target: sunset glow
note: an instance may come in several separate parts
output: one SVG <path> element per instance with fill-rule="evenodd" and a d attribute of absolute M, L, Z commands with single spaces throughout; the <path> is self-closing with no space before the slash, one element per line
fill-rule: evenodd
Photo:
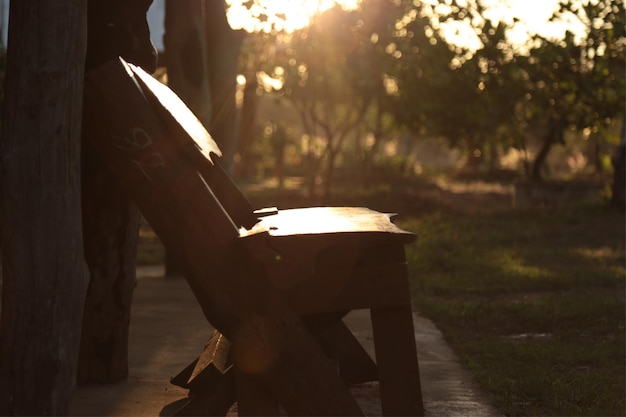
<path fill-rule="evenodd" d="M 562 39 L 567 31 L 574 33 L 577 38 L 581 39 L 585 34 L 585 25 L 573 14 L 566 14 L 562 20 L 551 21 L 552 14 L 559 9 L 558 0 L 485 0 L 481 3 L 485 8 L 484 18 L 490 20 L 494 23 L 503 22 L 508 25 L 507 36 L 513 47 L 524 49 L 529 39 L 533 35 L 538 34 L 550 39 Z M 452 44 L 474 50 L 482 46 L 472 25 L 480 26 L 481 22 L 471 22 L 467 19 L 447 22 L 438 26 L 446 40 Z M 450 6 L 438 0 L 422 0 L 424 4 L 430 5 L 434 17 L 438 14 L 447 14 L 450 10 Z"/>
<path fill-rule="evenodd" d="M 255 0 L 251 2 L 244 0 L 226 0 L 228 7 L 227 14 L 229 23 L 233 29 L 242 29 L 249 32 L 262 32 L 283 31 L 289 33 L 305 27 L 310 24 L 312 18 L 337 5 L 347 10 L 355 10 L 362 0 Z M 551 15 L 558 8 L 558 0 L 483 0 L 486 9 L 484 17 L 496 21 L 503 21 L 510 25 L 507 35 L 514 46 L 521 46 L 527 43 L 530 35 L 537 33 L 552 39 L 561 39 L 566 30 L 570 30 L 579 38 L 584 37 L 585 24 L 572 14 L 566 16 L 564 21 L 550 22 Z M 469 21 L 448 22 L 440 27 L 446 39 L 453 44 L 469 48 L 470 50 L 480 48 L 481 45 Z M 155 0 L 149 11 L 148 16 L 155 43 L 162 50 L 162 45 L 164 10 L 164 0 Z M 424 4 L 432 6 L 433 13 L 447 8 L 446 2 L 438 0 L 421 0 Z"/>
<path fill-rule="evenodd" d="M 230 24 L 233 29 L 241 29 L 251 32 L 271 32 L 272 30 L 290 32 L 300 29 L 308 25 L 314 16 L 320 14 L 336 5 L 348 10 L 352 10 L 358 7 L 360 0 L 256 0 L 250 8 L 246 7 L 246 0 L 225 0 L 229 7 L 227 15 Z"/>
<path fill-rule="evenodd" d="M 283 31 L 289 33 L 307 26 L 313 17 L 322 13 L 335 5 L 339 5 L 346 10 L 355 10 L 362 0 L 255 0 L 249 9 L 246 0 L 225 0 L 229 7 L 227 14 L 232 29 L 242 29 L 249 32 L 260 32 Z M 559 6 L 557 0 L 485 0 L 483 3 L 486 9 L 484 17 L 495 22 L 503 21 L 509 25 L 508 35 L 513 45 L 522 45 L 526 43 L 530 35 L 538 33 L 549 38 L 562 38 L 567 29 L 579 36 L 583 36 L 584 24 L 573 15 L 567 17 L 565 21 L 550 22 L 550 18 Z M 441 28 L 445 38 L 454 44 L 472 49 L 480 48 L 480 44 L 475 32 L 468 21 L 447 22 Z M 424 4 L 432 6 L 432 13 L 445 13 L 450 6 L 438 0 L 421 0 Z"/>

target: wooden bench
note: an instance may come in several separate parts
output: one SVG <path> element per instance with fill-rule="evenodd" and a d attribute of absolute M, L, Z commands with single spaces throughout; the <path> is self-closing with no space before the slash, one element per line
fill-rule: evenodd
<path fill-rule="evenodd" d="M 290 415 L 362 415 L 346 383 L 378 378 L 384 415 L 423 415 L 423 409 L 411 310 L 404 245 L 413 241 L 415 236 L 394 226 L 388 215 L 363 208 L 318 207 L 301 209 L 256 211 L 217 162 L 221 151 L 204 128 L 172 91 L 139 69 L 118 59 L 89 72 L 85 81 L 84 132 L 133 199 L 168 250 L 176 258 L 209 323 L 217 329 L 201 357 L 178 375 L 183 384 L 196 385 L 187 412 L 205 413 L 225 407 L 236 399 L 240 415 L 278 415 L 279 405 Z M 370 308 L 374 334 L 376 365 L 370 360 L 341 319 L 351 309 Z"/>

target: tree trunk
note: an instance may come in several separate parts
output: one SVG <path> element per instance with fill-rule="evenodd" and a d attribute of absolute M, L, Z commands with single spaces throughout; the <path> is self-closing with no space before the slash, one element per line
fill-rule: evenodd
<path fill-rule="evenodd" d="M 612 196 L 611 203 L 623 209 L 626 204 L 626 119 L 622 121 L 621 138 L 620 143 L 618 146 L 612 159 L 612 163 L 614 171 L 613 173 Z"/>
<path fill-rule="evenodd" d="M 211 109 L 211 93 L 209 83 L 207 63 L 207 52 L 205 34 L 205 7 L 204 0 L 188 0 L 184 2 L 176 0 L 166 0 L 164 48 L 166 48 L 168 85 L 186 104 L 194 113 L 206 128 L 210 126 L 212 116 Z M 165 273 L 167 277 L 181 276 L 183 271 L 172 257 L 170 252 L 166 250 L 165 255 Z"/>
<path fill-rule="evenodd" d="M 546 139 L 543 143 L 536 157 L 532 166 L 531 175 L 531 180 L 534 182 L 538 182 L 542 180 L 543 176 L 542 172 L 548 155 L 554 143 L 551 139 Z"/>
<path fill-rule="evenodd" d="M 555 144 L 563 141 L 563 128 L 557 122 L 556 125 L 550 126 L 545 136 L 541 147 L 533 163 L 531 173 L 531 181 L 538 182 L 542 180 L 543 178 L 542 172 L 549 153 L 553 146 Z"/>
<path fill-rule="evenodd" d="M 80 196 L 80 137 L 86 33 L 86 0 L 43 0 L 36 2 L 13 1 L 10 5 L 10 18 L 8 60 L 4 118 L 0 148 L 1 162 L 0 197 L 4 280 L 0 353 L 0 415 L 68 415 L 75 384 L 82 315 L 87 280 L 83 254 Z"/>
<path fill-rule="evenodd" d="M 140 216 L 139 212 L 113 175 L 90 144 L 89 138 L 83 138 L 82 161 L 82 191 L 83 233 L 85 257 L 90 271 L 90 279 L 85 306 L 78 371 L 78 383 L 92 382 L 109 383 L 125 379 L 128 375 L 128 335 L 133 291 L 136 284 L 136 253 Z M 151 42 L 148 26 L 140 24 L 145 17 L 145 3 L 136 1 L 110 3 L 105 0 L 89 0 L 87 23 L 88 27 L 88 37 L 86 66 L 88 71 L 121 55 L 128 61 L 153 72 L 156 65 L 157 53 Z M 111 110 L 104 107 L 100 111 L 106 112 Z M 118 22 L 111 26 L 112 21 Z"/>
<path fill-rule="evenodd" d="M 595 173 L 600 174 L 604 171 L 602 160 L 602 156 L 601 152 L 602 148 L 602 143 L 604 140 L 604 136 L 598 132 L 591 134 L 588 138 L 588 160 L 591 161 Z"/>
<path fill-rule="evenodd" d="M 226 7 L 223 0 L 205 0 L 206 12 L 206 28 L 207 60 L 212 101 L 212 114 L 211 123 L 208 130 L 215 139 L 223 153 L 222 162 L 225 170 L 232 171 L 233 158 L 237 148 L 238 128 L 238 118 L 235 98 L 237 70 L 240 51 L 244 36 L 241 31 L 236 32 L 231 29 L 226 18 Z"/>
<path fill-rule="evenodd" d="M 186 104 L 194 113 L 206 128 L 211 124 L 211 94 L 208 75 L 206 39 L 204 34 L 205 28 L 205 9 L 204 0 L 188 0 L 184 2 L 168 0 L 166 4 L 164 45 L 166 49 L 167 63 L 168 85 Z"/>
<path fill-rule="evenodd" d="M 241 120 L 239 132 L 239 136 L 237 145 L 238 153 L 240 158 L 235 173 L 236 177 L 241 178 L 248 178 L 251 176 L 254 163 L 252 156 L 251 148 L 255 138 L 255 122 L 258 105 L 258 97 L 256 91 L 258 87 L 258 83 L 255 73 L 247 81 L 244 89 L 243 100 L 243 104 L 241 110 Z"/>
<path fill-rule="evenodd" d="M 329 145 L 327 155 L 327 164 L 323 181 L 324 185 L 322 197 L 322 201 L 325 205 L 327 203 L 331 195 L 334 177 L 334 173 L 336 166 L 336 160 L 345 138 L 347 133 L 345 132 L 341 132 L 338 137 L 335 146 L 331 146 L 332 144 L 332 137 L 328 137 Z"/>

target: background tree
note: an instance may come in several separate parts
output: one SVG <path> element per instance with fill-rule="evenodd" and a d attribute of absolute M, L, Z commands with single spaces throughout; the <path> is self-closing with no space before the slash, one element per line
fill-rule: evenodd
<path fill-rule="evenodd" d="M 383 0 L 370 0 L 362 3 L 360 8 L 355 11 L 358 17 L 356 26 L 352 28 L 356 47 L 348 57 L 346 69 L 348 83 L 358 96 L 370 98 L 365 116 L 360 123 L 359 134 L 363 139 L 372 138 L 366 142 L 357 138 L 354 150 L 357 157 L 354 162 L 353 171 L 360 171 L 366 183 L 373 179 L 374 165 L 378 161 L 383 144 L 398 133 L 400 129 L 394 118 L 396 101 L 399 92 L 393 70 L 396 65 L 396 58 L 385 49 L 393 42 L 394 28 L 401 15 L 391 2 Z"/>
<path fill-rule="evenodd" d="M 527 49 L 514 45 L 508 36 L 511 25 L 502 21 L 496 23 L 486 18 L 488 9 L 481 1 L 463 2 L 438 2 L 434 8 L 427 3 L 414 4 L 408 0 L 393 3 L 398 10 L 392 38 L 387 40 L 386 52 L 396 58 L 396 67 L 388 74 L 397 82 L 396 119 L 418 135 L 443 135 L 452 146 L 463 145 L 468 151 L 468 162 L 479 162 L 490 148 L 495 161 L 497 145 L 524 147 L 528 140 L 527 136 L 541 136 L 541 145 L 529 171 L 531 178 L 539 179 L 548 154 L 554 144 L 563 142 L 567 129 L 602 131 L 623 111 L 623 55 L 624 43 L 623 2 L 563 2 L 553 20 L 566 20 L 566 16 L 577 16 L 586 27 L 585 35 L 577 37 L 568 32 L 563 39 L 550 39 L 537 35 L 530 40 Z M 450 33 L 444 37 L 443 26 L 471 27 L 478 45 L 464 46 L 452 43 Z"/>
<path fill-rule="evenodd" d="M 564 1 L 554 18 L 567 14 L 576 16 L 586 26 L 586 35 L 578 41 L 573 33 L 567 32 L 563 40 L 551 40 L 536 35 L 530 54 L 524 58 L 523 66 L 528 76 L 528 96 L 532 98 L 526 101 L 526 112 L 530 125 L 544 125 L 541 146 L 532 166 L 531 176 L 532 180 L 540 180 L 547 156 L 554 145 L 565 143 L 565 132 L 571 128 L 580 131 L 585 129 L 598 134 L 596 138 L 607 132 L 607 127 L 615 120 L 623 119 L 625 98 L 624 93 L 625 88 L 623 68 L 626 64 L 624 57 L 624 12 L 623 1 L 603 2 L 585 3 Z"/>
<path fill-rule="evenodd" d="M 209 80 L 211 91 L 211 102 L 212 113 L 211 122 L 208 129 L 219 145 L 223 153 L 222 163 L 228 171 L 232 171 L 233 158 L 237 148 L 238 130 L 238 115 L 236 103 L 237 70 L 242 43 L 245 35 L 243 31 L 236 31 L 231 28 L 226 18 L 226 6 L 225 1 L 205 0 L 206 14 L 205 32 L 207 49 L 207 63 Z"/>
<path fill-rule="evenodd" d="M 397 22 L 397 29 L 391 44 L 396 60 L 396 68 L 392 74 L 398 80 L 398 92 L 396 100 L 397 120 L 408 127 L 417 135 L 444 136 L 451 146 L 465 149 L 466 167 L 474 171 L 481 165 L 486 155 L 490 156 L 488 166 L 491 170 L 497 166 L 497 150 L 502 144 L 502 133 L 513 121 L 517 104 L 523 96 L 523 78 L 514 53 L 506 37 L 507 25 L 502 22 L 496 24 L 484 18 L 485 8 L 478 2 L 469 2 L 462 6 L 452 0 L 447 7 L 438 12 L 424 6 L 416 7 L 408 2 L 403 2 L 402 16 Z M 470 25 L 479 45 L 456 45 L 445 39 L 440 30 L 441 25 L 451 22 Z"/>
<path fill-rule="evenodd" d="M 524 24 L 514 17 L 496 19 L 491 3 L 479 0 L 430 2 L 362 0 L 356 10 L 347 11 L 337 7 L 318 16 L 311 25 L 293 33 L 281 33 L 266 5 L 253 1 L 243 2 L 246 7 L 253 8 L 266 33 L 246 45 L 246 57 L 254 57 L 239 64 L 246 78 L 244 139 L 260 136 L 260 129 L 250 130 L 260 91 L 257 75 L 263 72 L 279 84 L 271 94 L 287 99 L 301 116 L 300 128 L 307 132 L 299 159 L 310 162 L 307 177 L 311 190 L 323 177 L 331 180 L 336 166 L 353 170 L 370 166 L 373 160 L 385 161 L 380 144 L 396 139 L 403 128 L 411 132 L 412 140 L 444 137 L 452 147 L 463 151 L 468 169 L 496 169 L 502 152 L 517 147 L 529 176 L 540 178 L 551 148 L 569 131 L 592 131 L 592 139 L 600 138 L 591 159 L 600 162 L 599 152 L 606 153 L 602 132 L 608 132 L 620 112 L 621 88 L 620 56 L 623 52 L 622 2 L 562 2 L 554 21 L 572 21 L 575 16 L 586 26 L 586 31 L 558 39 L 537 35 L 521 45 L 510 36 Z M 239 152 L 243 166 L 248 166 L 249 147 L 243 139 Z M 337 119 L 335 124 L 329 122 L 329 115 Z"/>
<path fill-rule="evenodd" d="M 233 174 L 238 178 L 250 178 L 253 174 L 257 155 L 253 151 L 254 144 L 260 135 L 260 129 L 256 120 L 259 107 L 259 99 L 262 94 L 262 88 L 258 79 L 258 74 L 267 69 L 267 63 L 274 60 L 280 35 L 276 31 L 268 32 L 249 32 L 242 45 L 242 52 L 239 63 L 239 71 L 245 83 L 242 90 L 237 149 L 238 160 Z"/>
<path fill-rule="evenodd" d="M 308 166 L 307 179 L 310 195 L 314 192 L 319 175 L 323 178 L 323 189 L 322 194 L 324 198 L 329 195 L 337 159 L 346 140 L 364 118 L 371 96 L 358 95 L 351 87 L 350 72 L 345 70 L 349 65 L 348 58 L 357 46 L 352 32 L 356 15 L 335 7 L 315 19 L 310 26 L 295 33 L 289 47 L 285 49 L 284 65 L 279 67 L 279 76 L 284 76 L 284 83 L 281 91 L 297 111 L 309 140 L 305 154 Z"/>
<path fill-rule="evenodd" d="M 185 2 L 166 0 L 166 29 L 165 40 L 168 76 L 168 83 L 172 88 L 190 107 L 205 125 L 220 147 L 223 153 L 222 164 L 231 171 L 233 158 L 237 148 L 238 128 L 238 117 L 235 98 L 238 60 L 244 36 L 243 32 L 232 30 L 226 18 L 226 4 L 224 0 L 202 0 Z"/>
<path fill-rule="evenodd" d="M 573 34 L 567 33 L 568 40 L 562 44 L 550 41 L 542 37 L 536 37 L 539 47 L 533 49 L 525 61 L 525 69 L 529 79 L 529 97 L 526 114 L 528 123 L 538 130 L 542 143 L 531 167 L 530 178 L 536 182 L 542 179 L 542 173 L 548 154 L 555 144 L 565 144 L 565 135 L 580 99 L 578 64 L 576 60 L 579 50 L 573 42 Z"/>
<path fill-rule="evenodd" d="M 3 290 L 0 362 L 0 414 L 5 415 L 67 415 L 75 384 L 82 314 L 87 276 L 82 254 L 83 248 L 80 209 L 80 134 L 86 34 L 86 2 L 82 0 L 49 0 L 35 3 L 14 1 L 10 5 L 9 45 L 5 102 L 2 129 L 0 191 L 2 255 L 3 259 Z"/>
<path fill-rule="evenodd" d="M 597 172 L 602 171 L 603 167 L 599 152 L 605 144 L 612 125 L 620 121 L 624 124 L 624 118 L 626 86 L 624 70 L 626 66 L 625 52 L 626 30 L 626 15 L 622 0 L 615 1 L 602 1 L 584 4 L 567 1 L 563 2 L 557 16 L 575 13 L 579 20 L 586 26 L 587 36 L 580 40 L 578 60 L 581 64 L 580 95 L 580 102 L 573 119 L 573 126 L 580 131 L 587 130 L 591 133 L 589 138 L 593 143 L 592 152 L 590 158 Z M 570 40 L 566 36 L 565 41 Z"/>

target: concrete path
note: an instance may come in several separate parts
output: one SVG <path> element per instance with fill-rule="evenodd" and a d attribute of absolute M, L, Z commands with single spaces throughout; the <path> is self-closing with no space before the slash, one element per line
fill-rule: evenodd
<path fill-rule="evenodd" d="M 127 381 L 109 385 L 80 386 L 75 395 L 72 410 L 73 416 L 148 416 L 171 415 L 187 396 L 187 391 L 169 384 L 170 377 L 176 374 L 198 356 L 209 337 L 211 330 L 184 279 L 176 278 L 163 278 L 163 268 L 140 268 L 137 288 L 134 295 L 129 347 L 129 377 Z M 426 416 L 473 416 L 488 417 L 502 415 L 491 407 L 472 381 L 470 375 L 460 367 L 456 358 L 433 323 L 414 314 L 415 335 L 417 344 Z M 370 354 L 374 354 L 368 311 L 355 311 L 346 316 L 346 322 Z M 377 383 L 359 385 L 354 390 L 355 396 L 366 414 L 372 416 L 381 414 Z"/>

